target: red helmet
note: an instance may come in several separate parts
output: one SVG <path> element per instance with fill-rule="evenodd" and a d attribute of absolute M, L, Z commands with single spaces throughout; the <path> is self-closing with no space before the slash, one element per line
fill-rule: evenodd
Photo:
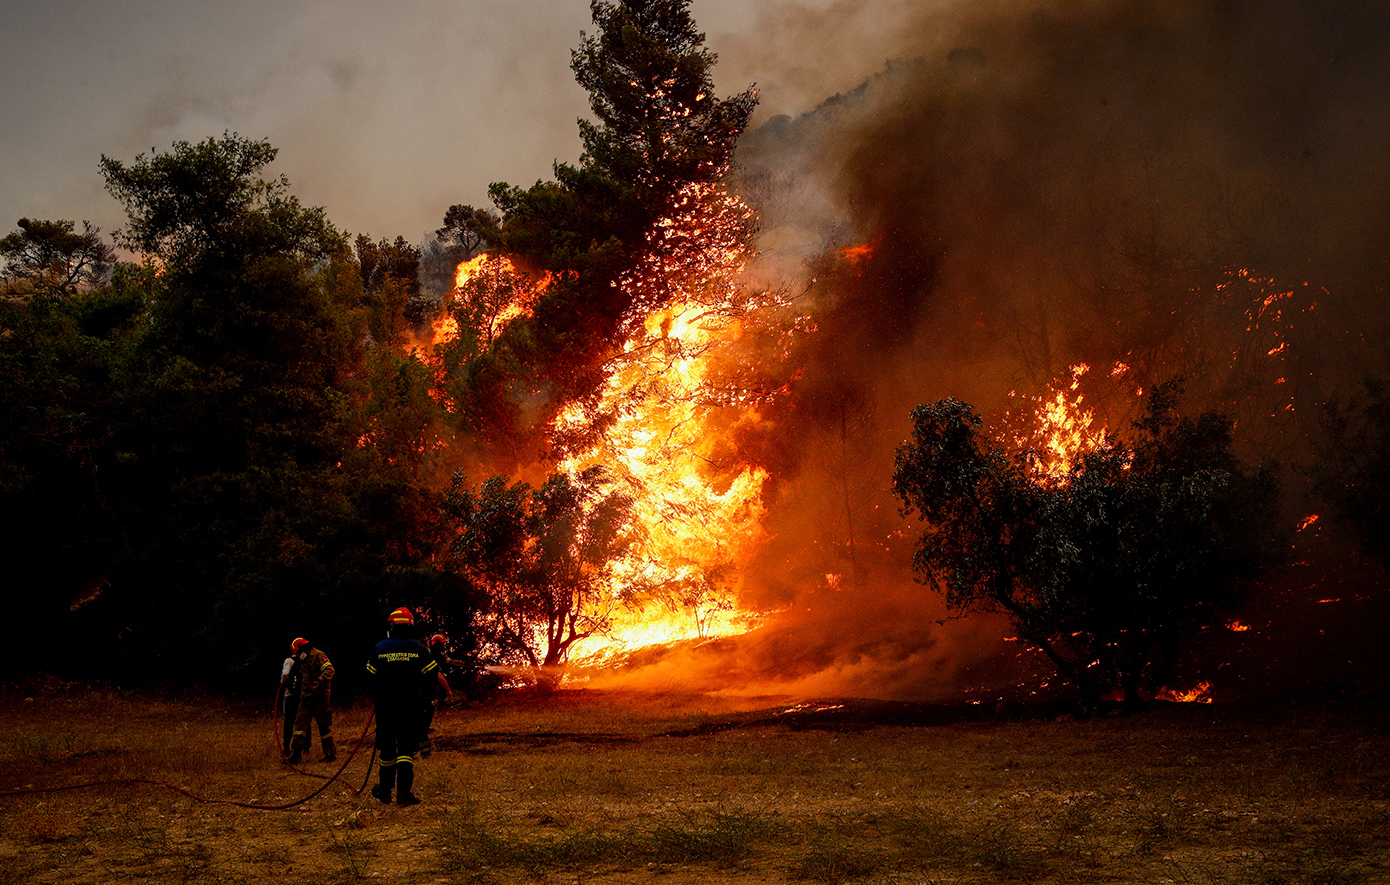
<path fill-rule="evenodd" d="M 447 643 L 447 637 L 443 634 L 436 634 L 431 636 L 428 643 L 429 646 L 433 646 L 439 644 Z"/>
<path fill-rule="evenodd" d="M 388 623 L 394 625 L 414 625 L 414 617 L 411 611 L 407 608 L 403 607 L 399 607 L 392 612 L 388 617 Z"/>
<path fill-rule="evenodd" d="M 299 637 L 293 640 L 291 644 L 291 655 L 297 654 L 302 647 L 309 645 L 309 641 L 305 638 Z"/>

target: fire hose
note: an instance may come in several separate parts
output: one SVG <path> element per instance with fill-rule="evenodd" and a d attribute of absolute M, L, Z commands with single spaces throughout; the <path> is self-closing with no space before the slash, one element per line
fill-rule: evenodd
<path fill-rule="evenodd" d="M 367 719 L 362 732 L 338 770 L 313 792 L 299 799 L 276 805 L 204 797 L 180 786 L 148 778 L 123 778 L 89 782 L 49 788 L 31 788 L 0 792 L 1 797 L 60 792 L 125 784 L 147 784 L 172 790 L 200 803 L 229 805 L 253 810 L 282 811 L 298 806 L 321 794 L 338 779 L 352 762 L 368 735 L 374 720 L 374 711 Z M 354 791 L 360 796 L 367 784 L 364 779 L 363 787 Z M 298 769 L 291 766 L 299 774 L 311 774 Z M 367 778 L 371 775 L 371 763 L 369 762 Z M 371 755 L 375 761 L 375 745 Z M 277 747 L 280 742 L 277 734 Z"/>
<path fill-rule="evenodd" d="M 148 778 L 123 778 L 86 782 L 58 787 L 30 788 L 0 792 L 0 798 L 60 792 L 126 784 L 146 784 L 173 790 L 199 803 L 228 805 L 255 810 L 277 811 L 290 809 L 306 802 L 322 793 L 338 779 L 352 762 L 368 735 L 374 720 L 374 710 L 369 716 L 360 735 L 340 767 L 320 787 L 300 799 L 277 805 L 270 805 L 204 797 L 180 786 Z M 326 777 L 319 774 L 305 771 L 288 763 L 285 756 L 279 718 L 281 707 L 280 687 L 277 687 L 271 722 L 278 753 L 285 764 L 298 774 L 313 777 Z M 370 778 L 377 748 L 373 745 L 363 783 L 355 792 L 359 796 L 363 793 Z M 482 668 L 488 672 L 501 673 L 506 672 L 504 668 L 489 665 Z"/>

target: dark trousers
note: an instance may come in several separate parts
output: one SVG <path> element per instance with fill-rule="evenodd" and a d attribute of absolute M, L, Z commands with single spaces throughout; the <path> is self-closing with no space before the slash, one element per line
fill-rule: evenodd
<path fill-rule="evenodd" d="M 410 794 L 413 784 L 413 761 L 420 743 L 422 717 L 417 705 L 378 701 L 375 707 L 376 725 L 376 736 L 375 745 L 379 755 L 379 784 L 388 791 L 395 786 L 400 794 Z"/>
<path fill-rule="evenodd" d="M 306 751 L 310 744 L 311 721 L 317 723 L 323 752 L 326 757 L 335 757 L 335 746 L 332 734 L 332 716 L 329 698 L 321 695 L 311 695 L 302 698 L 295 718 L 292 739 L 292 750 L 296 753 Z"/>
<path fill-rule="evenodd" d="M 282 740 L 282 753 L 287 756 L 292 752 L 292 738 L 299 705 L 299 698 L 298 693 L 282 695 L 281 702 L 282 726 L 283 735 Z"/>

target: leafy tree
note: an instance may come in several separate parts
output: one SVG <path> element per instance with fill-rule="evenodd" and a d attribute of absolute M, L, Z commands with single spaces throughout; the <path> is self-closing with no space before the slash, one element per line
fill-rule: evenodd
<path fill-rule="evenodd" d="M 311 635 L 328 648 L 335 632 L 348 630 L 354 612 L 371 613 L 372 575 L 423 554 L 397 536 L 417 526 L 399 518 L 411 509 L 402 482 L 361 446 L 365 332 L 361 283 L 344 238 L 319 210 L 301 207 L 285 180 L 259 177 L 276 152 L 270 145 L 231 134 L 124 163 L 103 156 L 102 170 L 110 190 L 124 203 L 130 220 L 120 239 L 155 265 L 145 317 L 119 370 L 122 417 L 112 429 L 112 460 L 104 469 L 106 493 L 120 505 L 123 551 L 108 576 L 109 588 L 82 610 L 80 620 L 116 668 L 149 672 L 175 666 L 187 678 L 237 678 L 256 665 L 266 623 Z"/>
<path fill-rule="evenodd" d="M 466 205 L 453 205 L 446 212 L 443 226 L 436 231 L 436 241 L 456 248 L 454 264 L 471 257 L 481 251 L 485 244 L 499 238 L 501 221 L 495 212 Z"/>
<path fill-rule="evenodd" d="M 918 580 L 944 591 L 948 605 L 955 611 L 998 610 L 1007 613 L 1022 639 L 1043 651 L 1087 700 L 1119 688 L 1128 703 L 1161 686 L 1178 656 L 1180 636 L 1241 601 L 1248 582 L 1280 554 L 1283 538 L 1277 522 L 1278 489 L 1271 466 L 1249 473 L 1232 454 L 1231 423 L 1211 412 L 1190 420 L 1175 414 L 1176 385 L 1170 382 L 1151 393 L 1145 417 L 1135 423 L 1132 442 L 1113 437 L 1075 462 L 1065 477 L 1056 481 L 1030 472 L 1027 453 L 1011 455 L 982 435 L 980 419 L 968 405 L 949 399 L 915 408 L 913 438 L 898 450 L 892 484 L 907 516 L 914 512 L 927 524 L 912 560 Z"/>
<path fill-rule="evenodd" d="M 658 213 L 666 209 L 684 185 L 716 182 L 726 173 L 735 147 L 757 102 L 752 87 L 731 99 L 716 99 L 710 72 L 717 57 L 703 46 L 705 36 L 697 30 L 688 8 L 691 0 L 592 0 L 591 15 L 598 32 L 584 36 L 581 47 L 572 53 L 572 66 L 578 83 L 589 92 L 591 108 L 598 121 L 578 121 L 585 154 L 583 165 L 634 188 L 640 204 Z"/>
<path fill-rule="evenodd" d="M 125 162 L 103 157 L 101 171 L 130 216 L 117 241 L 144 255 L 142 265 L 119 264 L 108 282 L 91 289 L 70 271 L 0 302 L 0 521 L 24 606 L 1 616 L 13 637 L 0 667 L 61 666 L 65 673 L 247 685 L 276 670 L 287 637 L 306 634 L 327 649 L 366 648 L 379 633 L 381 618 L 395 604 L 447 600 L 460 623 L 472 623 L 473 596 L 457 576 L 429 564 L 446 539 L 435 482 L 439 410 L 430 395 L 434 378 L 416 356 L 400 354 L 402 303 L 414 289 L 418 252 L 402 242 L 359 240 L 358 261 L 321 210 L 300 206 L 283 178 L 260 177 L 275 148 L 231 134 Z M 51 255 L 109 254 L 109 248 L 73 232 L 69 223 L 29 223 L 8 239 L 11 272 L 56 267 Z M 57 632 L 69 637 L 62 658 L 34 653 Z M 356 671 L 343 670 L 348 692 Z M 68 250 L 41 252 L 43 242 Z"/>
<path fill-rule="evenodd" d="M 34 630 L 34 624 L 60 625 L 71 610 L 101 591 L 124 543 L 119 504 L 112 497 L 108 474 L 113 456 L 113 429 L 121 422 L 125 399 L 120 381 L 122 363 L 147 309 L 148 270 L 121 264 L 109 285 L 83 292 L 35 291 L 25 297 L 0 299 L 0 537 L 4 537 L 9 591 L 23 605 L 7 607 L 0 617 L 11 640 L 0 654 L 0 672 L 53 660 L 46 648 L 52 633 Z"/>
<path fill-rule="evenodd" d="M 273 179 L 262 179 L 258 173 L 275 159 L 278 151 L 265 140 L 253 141 L 232 133 L 195 144 L 179 141 L 168 154 L 139 155 L 129 166 L 103 155 L 100 165 L 108 190 L 126 207 L 130 221 L 118 239 L 133 250 L 156 256 L 170 268 L 191 269 L 203 262 L 221 258 L 236 264 L 258 256 L 287 253 L 315 259 L 342 249 L 342 236 L 332 229 L 321 209 L 305 209 L 288 192 L 288 181 L 283 175 Z"/>
<path fill-rule="evenodd" d="M 0 239 L 0 257 L 5 260 L 4 287 L 8 293 L 31 292 L 71 293 L 81 288 L 90 288 L 104 282 L 115 262 L 114 249 L 100 238 L 100 229 L 84 221 L 82 233 L 76 232 L 73 221 L 46 221 L 21 218 L 17 223 L 19 229 Z"/>
<path fill-rule="evenodd" d="M 367 312 L 368 330 L 375 342 L 392 347 L 398 347 L 404 344 L 412 316 L 419 318 L 421 306 L 417 303 L 421 296 L 420 272 L 422 252 L 398 236 L 394 242 L 383 239 L 375 243 L 366 235 L 359 235 L 354 242 Z"/>
<path fill-rule="evenodd" d="M 631 542 L 628 534 L 630 499 L 608 490 L 603 468 L 593 467 L 574 475 L 555 473 L 538 489 L 522 482 L 509 485 L 505 476 L 492 477 L 475 490 L 468 487 L 461 472 L 455 475 L 444 507 L 457 532 L 449 548 L 451 563 L 469 582 L 484 589 L 488 601 L 477 622 L 481 633 L 503 659 L 515 659 L 534 669 L 543 681 L 558 682 L 557 669 L 576 642 L 607 629 L 612 601 L 608 596 L 616 561 Z"/>

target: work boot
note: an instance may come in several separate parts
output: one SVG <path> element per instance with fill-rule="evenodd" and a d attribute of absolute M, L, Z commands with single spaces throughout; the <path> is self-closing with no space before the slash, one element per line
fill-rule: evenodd
<path fill-rule="evenodd" d="M 412 790 L 414 777 L 413 764 L 398 761 L 396 768 L 397 804 L 403 806 L 418 804 L 420 800 L 414 795 Z"/>
<path fill-rule="evenodd" d="M 323 738 L 321 742 L 323 754 L 323 759 L 320 761 L 328 762 L 332 762 L 336 760 L 336 748 L 335 743 L 332 737 Z"/>
<path fill-rule="evenodd" d="M 309 748 L 310 742 L 302 733 L 296 732 L 290 744 L 290 753 L 289 764 L 294 765 L 300 764 L 304 751 Z"/>
<path fill-rule="evenodd" d="M 395 765 L 380 765 L 379 770 L 379 784 L 371 789 L 371 794 L 381 802 L 389 804 L 392 799 L 392 791 L 396 778 Z"/>

